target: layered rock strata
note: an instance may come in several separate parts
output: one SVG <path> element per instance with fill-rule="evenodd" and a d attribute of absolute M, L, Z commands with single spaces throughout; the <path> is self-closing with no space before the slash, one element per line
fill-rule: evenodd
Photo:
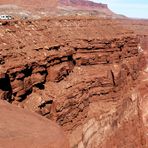
<path fill-rule="evenodd" d="M 47 0 L 43 2 L 42 0 L 28 0 L 30 1 L 22 0 L 1 0 L 0 3 L 0 13 L 3 14 L 11 15 L 12 17 L 22 19 L 29 19 L 27 18 L 37 19 L 45 17 L 62 16 L 75 16 L 79 15 L 84 16 L 95 16 L 105 18 L 126 18 L 122 15 L 116 14 L 109 9 L 107 5 L 107 4 L 98 3 L 86 0 Z"/>
<path fill-rule="evenodd" d="M 126 148 L 137 147 L 141 148 L 145 147 L 145 139 L 143 130 L 143 126 L 139 100 L 139 94 L 137 90 L 136 85 L 140 70 L 139 63 L 140 59 L 138 45 L 139 41 L 137 37 L 130 31 L 121 26 L 117 26 L 112 20 L 100 20 L 89 18 L 61 18 L 45 20 L 20 22 L 21 21 L 2 22 L 0 30 L 1 42 L 0 48 L 1 56 L 0 93 L 1 98 L 19 106 L 38 113 L 58 123 L 65 131 L 69 138 L 70 147 L 75 148 L 92 148 L 119 147 Z"/>

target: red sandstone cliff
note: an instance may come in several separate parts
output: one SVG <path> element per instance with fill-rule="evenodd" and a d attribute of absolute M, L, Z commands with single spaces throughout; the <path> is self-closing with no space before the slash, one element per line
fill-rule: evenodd
<path fill-rule="evenodd" d="M 106 4 L 96 3 L 91 1 L 83 0 L 59 0 L 59 4 L 65 6 L 69 6 L 77 8 L 82 10 L 83 9 L 92 9 L 90 10 L 94 9 L 95 10 L 103 8 L 108 9 L 107 5 Z"/>
<path fill-rule="evenodd" d="M 97 9 L 106 8 L 107 10 L 107 6 L 106 4 L 96 3 L 91 1 L 83 0 L 48 0 L 44 1 L 38 0 L 28 0 L 30 1 L 24 0 L 1 0 L 0 2 L 1 6 L 3 4 L 12 4 L 16 5 L 14 4 L 21 6 L 25 6 L 35 8 L 33 7 L 42 8 L 52 7 L 56 8 L 59 4 L 59 6 L 69 6 L 81 9 Z"/>
<path fill-rule="evenodd" d="M 97 19 L 86 17 L 67 18 L 63 18 L 33 21 L 5 21 L 1 22 L 0 35 L 0 67 L 0 98 L 18 106 L 38 113 L 58 123 L 63 128 L 69 139 L 70 147 L 100 148 L 117 147 L 123 147 L 127 148 L 136 147 L 141 148 L 145 147 L 145 139 L 144 130 L 140 105 L 140 97 L 137 85 L 141 69 L 140 64 L 140 52 L 138 48 L 139 40 L 136 35 L 121 24 L 112 20 Z"/>
<path fill-rule="evenodd" d="M 52 6 L 56 7 L 56 5 L 70 6 L 77 7 L 85 8 L 86 7 L 90 9 L 96 8 L 95 9 L 103 8 L 107 8 L 107 5 L 106 4 L 96 3 L 91 1 L 83 0 L 48 0 L 44 1 L 38 0 L 28 0 L 30 1 L 24 0 L 1 0 L 0 2 L 1 6 L 3 4 L 16 4 L 22 6 L 26 5 L 27 6 L 33 7 L 35 6 L 42 7 L 44 5 L 46 7 L 54 7 Z"/>
<path fill-rule="evenodd" d="M 60 15 L 96 15 L 100 17 L 122 17 L 114 13 L 110 10 L 106 4 L 91 2 L 93 1 L 81 0 L 48 0 L 44 1 L 40 0 L 28 0 L 30 1 L 24 0 L 10 0 L 2 1 L 4 0 L 0 1 L 0 12 L 3 13 L 7 13 L 12 15 L 21 17 L 23 16 L 27 16 L 31 18 L 37 18 L 39 17 L 55 15 L 55 16 Z"/>

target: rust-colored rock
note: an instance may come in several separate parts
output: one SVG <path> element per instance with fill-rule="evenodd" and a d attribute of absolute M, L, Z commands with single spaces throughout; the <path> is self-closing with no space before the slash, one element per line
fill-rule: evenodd
<path fill-rule="evenodd" d="M 135 147 L 142 148 L 146 146 L 144 128 L 142 118 L 139 90 L 137 86 L 141 72 L 141 51 L 139 47 L 140 43 L 138 36 L 124 26 L 124 21 L 100 19 L 85 17 L 61 17 L 57 18 L 30 21 L 10 21 L 1 26 L 0 30 L 1 36 L 1 42 L 0 47 L 2 63 L 1 64 L 2 79 L 8 79 L 9 89 L 5 90 L 2 84 L 0 88 L 0 94 L 9 93 L 11 97 L 0 97 L 7 100 L 11 103 L 32 111 L 36 112 L 58 123 L 63 128 L 69 139 L 70 147 L 75 147 L 96 148 L 100 147 L 104 148 L 111 147 L 123 147 L 128 148 Z"/>
<path fill-rule="evenodd" d="M 28 0 L 30 1 L 22 0 L 1 0 L 0 3 L 0 12 L 2 13 L 6 13 L 11 15 L 15 18 L 27 19 L 28 18 L 34 18 L 36 19 L 49 16 L 63 16 L 68 15 L 66 16 L 73 15 L 71 16 L 81 15 L 96 16 L 106 18 L 114 17 L 115 18 L 125 18 L 121 15 L 119 15 L 114 13 L 108 8 L 107 4 L 98 3 L 87 0 L 47 0 L 43 2 L 42 0 Z"/>
<path fill-rule="evenodd" d="M 58 148 L 60 147 L 69 148 L 69 146 L 66 138 L 62 130 L 54 123 L 34 113 L 29 112 L 25 110 L 9 104 L 3 101 L 0 101 L 0 114 L 1 118 L 0 127 L 0 147 L 3 148 L 13 148 L 11 147 L 18 148 L 27 148 L 25 147 L 34 148 Z"/>

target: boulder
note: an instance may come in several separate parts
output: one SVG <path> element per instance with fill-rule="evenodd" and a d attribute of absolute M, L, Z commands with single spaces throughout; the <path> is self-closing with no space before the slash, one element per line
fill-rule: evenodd
<path fill-rule="evenodd" d="M 60 148 L 61 146 L 64 148 L 69 148 L 68 143 L 66 138 L 62 130 L 55 123 L 36 114 L 14 106 L 7 103 L 2 100 L 0 102 L 0 115 L 1 119 L 0 126 L 0 147 L 3 148 Z"/>

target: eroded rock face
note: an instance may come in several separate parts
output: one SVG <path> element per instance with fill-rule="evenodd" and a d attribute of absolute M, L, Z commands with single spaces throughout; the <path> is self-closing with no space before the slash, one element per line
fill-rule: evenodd
<path fill-rule="evenodd" d="M 126 18 L 122 16 L 124 15 L 115 14 L 108 8 L 107 4 L 97 3 L 92 1 L 82 0 L 47 0 L 43 2 L 42 0 L 32 0 L 28 1 L 24 0 L 1 0 L 0 3 L 0 12 L 3 14 L 7 14 L 11 15 L 16 18 L 26 19 L 29 18 L 38 19 L 43 17 L 52 16 L 63 16 L 67 15 L 67 16 L 71 15 L 72 16 L 81 15 L 86 16 L 84 15 L 91 16 L 96 16 L 106 18 L 112 18 L 110 17 L 117 18 Z"/>
<path fill-rule="evenodd" d="M 76 8 L 81 10 L 86 9 L 86 10 L 90 9 L 91 10 L 95 9 L 95 10 L 103 8 L 106 9 L 108 9 L 107 4 L 97 3 L 91 1 L 81 0 L 58 0 L 59 4 L 61 5 L 74 7 L 76 10 Z"/>
<path fill-rule="evenodd" d="M 127 148 L 136 147 L 143 148 L 145 144 L 144 130 L 143 126 L 139 100 L 139 94 L 136 87 L 141 68 L 139 67 L 140 57 L 138 48 L 139 42 L 138 38 L 131 31 L 127 30 L 122 26 L 117 25 L 111 20 L 100 20 L 89 18 L 61 18 L 55 19 L 36 21 L 28 21 L 24 22 L 14 21 L 3 25 L 0 31 L 2 43 L 0 46 L 2 63 L 1 64 L 2 79 L 9 79 L 9 89 L 5 91 L 2 84 L 1 93 L 11 94 L 9 98 L 1 97 L 1 99 L 6 99 L 10 102 L 19 106 L 38 113 L 58 123 L 69 137 L 70 147 L 89 148 L 96 148 L 100 147 L 104 148 L 113 147 L 123 147 Z"/>
<path fill-rule="evenodd" d="M 140 50 L 144 56 L 143 57 L 141 60 L 141 65 L 142 71 L 140 75 L 138 85 L 137 84 L 139 94 L 140 96 L 140 106 L 142 114 L 142 118 L 144 123 L 145 128 L 145 132 L 147 141 L 147 143 L 146 147 L 148 147 L 148 128 L 147 130 L 148 124 L 148 114 L 147 110 L 148 106 L 148 27 L 145 26 L 148 26 L 148 21 L 146 20 L 140 20 L 138 21 L 134 21 L 133 23 L 135 27 L 133 28 L 138 35 L 140 39 Z"/>
<path fill-rule="evenodd" d="M 141 44 L 143 51 L 143 52 L 145 56 L 145 61 L 143 66 L 143 70 L 141 74 L 139 80 L 140 78 L 139 84 L 138 86 L 141 97 L 141 104 L 142 116 L 145 127 L 146 138 L 147 140 L 147 145 L 145 146 L 148 146 L 148 110 L 147 112 L 148 104 L 148 34 L 146 31 L 143 36 L 141 38 Z"/>
<path fill-rule="evenodd" d="M 9 148 L 13 147 L 18 148 L 27 148 L 25 147 L 34 148 L 57 148 L 61 147 L 61 145 L 66 148 L 69 148 L 69 145 L 65 135 L 63 131 L 54 123 L 34 113 L 29 112 L 25 110 L 9 104 L 1 100 L 0 101 L 0 114 L 1 118 L 0 127 L 0 147 L 5 148 Z"/>

